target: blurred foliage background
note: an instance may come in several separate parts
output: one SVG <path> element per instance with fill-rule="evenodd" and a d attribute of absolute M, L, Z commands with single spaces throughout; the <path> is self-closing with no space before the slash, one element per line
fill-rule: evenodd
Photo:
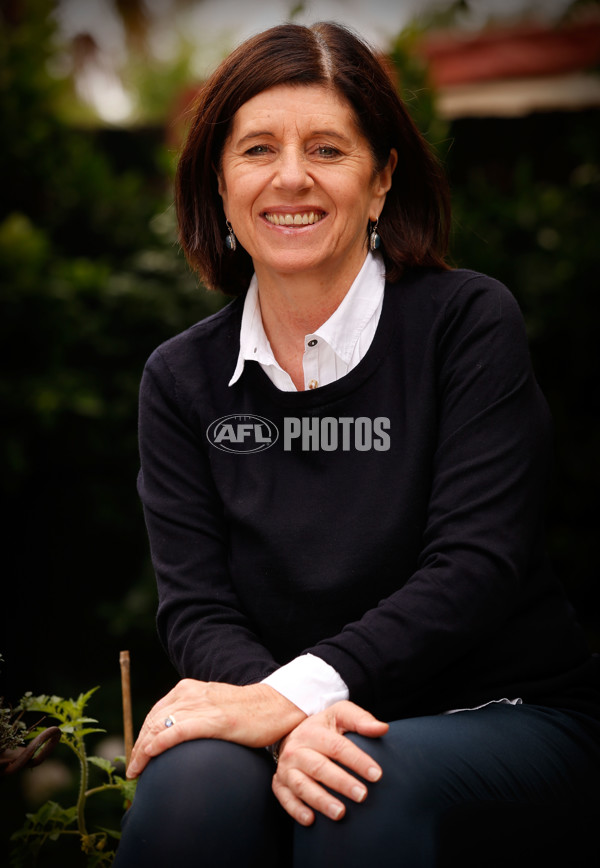
<path fill-rule="evenodd" d="M 129 66 L 122 71 L 137 94 L 139 112 L 134 125 L 103 125 L 76 93 L 77 67 L 94 48 L 81 40 L 68 48 L 57 39 L 52 0 L 13 0 L 0 5 L 0 163 L 2 167 L 0 230 L 1 485 L 4 503 L 1 653 L 5 658 L 1 694 L 15 704 L 25 690 L 71 696 L 100 683 L 90 711 L 110 733 L 121 733 L 119 649 L 131 649 L 136 728 L 151 704 L 172 685 L 176 677 L 154 635 L 156 596 L 136 484 L 138 464 L 136 438 L 137 389 L 144 361 L 157 344 L 211 312 L 227 300 L 199 287 L 176 245 L 171 189 L 177 139 L 192 78 L 190 46 L 182 42 L 178 56 L 161 62 L 144 54 L 143 27 L 132 11 L 141 4 L 117 2 L 131 37 Z M 418 27 L 400 35 L 391 48 L 402 89 L 415 118 L 444 161 L 452 183 L 455 214 L 452 262 L 495 275 L 513 290 L 525 314 L 536 372 L 555 416 L 557 449 L 555 484 L 548 503 L 549 542 L 553 559 L 594 647 L 600 650 L 600 605 L 596 554 L 599 459 L 598 243 L 600 219 L 597 111 L 534 114 L 518 119 L 464 119 L 444 122 L 436 112 L 435 95 L 424 89 L 427 73 L 411 51 Z M 9 827 L 26 803 L 17 782 L 0 781 L 0 798 L 9 795 L 2 825 Z M 468 2 L 445 3 L 445 14 L 468 11 Z"/>

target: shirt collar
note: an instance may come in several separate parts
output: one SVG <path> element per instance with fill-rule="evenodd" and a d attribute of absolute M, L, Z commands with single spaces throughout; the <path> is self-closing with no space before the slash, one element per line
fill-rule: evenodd
<path fill-rule="evenodd" d="M 338 307 L 326 322 L 315 331 L 314 335 L 327 342 L 332 349 L 345 364 L 349 364 L 362 331 L 378 309 L 384 292 L 385 282 L 385 268 L 382 257 L 369 252 L 361 269 L 354 282 Z"/>
<path fill-rule="evenodd" d="M 279 367 L 263 327 L 258 292 L 258 283 L 255 273 L 251 280 L 244 302 L 240 334 L 240 348 L 236 366 L 232 377 L 228 385 L 232 386 L 241 376 L 245 361 L 253 360 L 263 365 L 268 365 L 272 364 Z"/>
<path fill-rule="evenodd" d="M 379 308 L 385 287 L 385 267 L 381 255 L 369 252 L 359 273 L 340 304 L 327 321 L 307 337 L 315 336 L 326 342 L 345 364 L 349 364 L 362 330 Z M 282 370 L 275 358 L 263 326 L 260 308 L 257 277 L 253 275 L 244 303 L 240 335 L 240 349 L 235 369 L 229 385 L 233 385 L 241 376 L 245 361 L 253 360 L 263 365 L 272 365 Z"/>

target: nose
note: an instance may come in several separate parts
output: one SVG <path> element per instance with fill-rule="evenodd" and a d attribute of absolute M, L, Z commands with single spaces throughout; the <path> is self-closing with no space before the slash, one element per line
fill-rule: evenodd
<path fill-rule="evenodd" d="M 312 186 L 314 182 L 309 172 L 309 168 L 306 157 L 302 151 L 296 147 L 283 148 L 276 162 L 276 171 L 272 183 L 275 188 L 296 191 L 305 189 Z"/>

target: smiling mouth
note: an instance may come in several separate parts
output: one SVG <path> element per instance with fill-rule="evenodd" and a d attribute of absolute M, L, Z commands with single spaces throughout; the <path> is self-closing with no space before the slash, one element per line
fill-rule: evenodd
<path fill-rule="evenodd" d="M 317 223 L 326 216 L 325 212 L 320 212 L 311 211 L 307 212 L 300 212 L 292 214 L 291 213 L 281 214 L 266 212 L 263 215 L 266 220 L 273 225 L 288 226 L 296 226 L 311 225 Z"/>

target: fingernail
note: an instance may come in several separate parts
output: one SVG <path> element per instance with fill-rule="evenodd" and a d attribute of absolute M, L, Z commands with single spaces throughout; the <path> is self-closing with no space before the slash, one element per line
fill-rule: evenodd
<path fill-rule="evenodd" d="M 352 798 L 357 802 L 361 802 L 366 798 L 367 792 L 365 788 L 358 786 L 354 786 L 351 792 Z"/>
<path fill-rule="evenodd" d="M 302 812 L 300 815 L 300 820 L 301 824 L 305 825 L 309 825 L 311 820 L 311 816 L 310 813 L 306 812 Z"/>
<path fill-rule="evenodd" d="M 379 780 L 382 775 L 381 769 L 374 767 L 370 767 L 367 772 L 368 779 L 374 782 Z"/>
<path fill-rule="evenodd" d="M 340 818 L 344 812 L 344 808 L 340 805 L 335 803 L 331 803 L 328 808 L 328 815 L 331 819 L 336 820 Z"/>

